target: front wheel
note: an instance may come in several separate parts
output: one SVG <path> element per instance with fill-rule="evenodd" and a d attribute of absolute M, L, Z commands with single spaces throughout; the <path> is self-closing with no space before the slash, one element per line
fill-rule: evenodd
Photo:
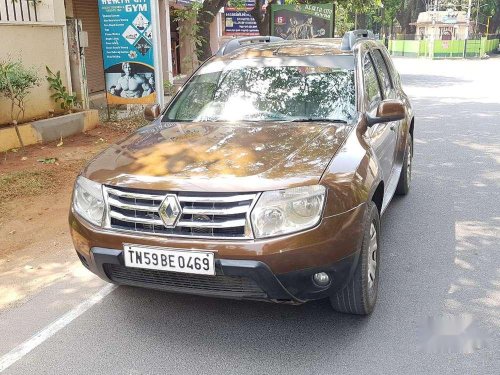
<path fill-rule="evenodd" d="M 378 292 L 379 269 L 380 259 L 379 240 L 380 222 L 378 209 L 373 202 L 368 202 L 364 225 L 364 231 L 360 253 L 355 271 L 348 283 L 343 289 L 330 297 L 331 304 L 336 311 L 347 313 L 362 315 L 368 315 L 374 310 Z"/>
<path fill-rule="evenodd" d="M 408 194 L 410 188 L 412 169 L 413 145 L 412 138 L 411 134 L 408 134 L 407 139 L 407 144 L 405 148 L 405 153 L 403 161 L 403 165 L 396 190 L 396 194 L 400 195 L 404 195 Z"/>

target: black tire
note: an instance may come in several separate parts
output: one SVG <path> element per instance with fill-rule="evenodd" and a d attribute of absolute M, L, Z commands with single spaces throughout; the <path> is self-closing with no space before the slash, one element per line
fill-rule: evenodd
<path fill-rule="evenodd" d="M 407 139 L 407 144 L 405 150 L 405 154 L 403 160 L 403 166 L 401 172 L 396 190 L 397 195 L 407 195 L 410 189 L 412 168 L 413 149 L 413 145 L 412 138 L 411 134 L 408 134 Z"/>
<path fill-rule="evenodd" d="M 367 210 L 364 220 L 364 233 L 357 265 L 352 277 L 344 288 L 329 298 L 334 309 L 339 312 L 361 315 L 368 315 L 373 311 L 377 299 L 379 275 L 379 255 L 380 249 L 379 244 L 380 222 L 379 213 L 376 206 L 372 201 L 367 204 Z M 373 254 L 370 250 L 370 246 L 372 223 L 375 230 L 375 234 L 376 248 L 374 252 L 375 266 L 375 271 L 371 278 L 369 275 L 369 257 Z"/>

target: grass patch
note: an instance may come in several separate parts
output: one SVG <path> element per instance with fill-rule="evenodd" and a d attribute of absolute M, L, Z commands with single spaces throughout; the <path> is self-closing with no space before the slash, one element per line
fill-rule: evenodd
<path fill-rule="evenodd" d="M 32 196 L 41 194 L 54 187 L 53 171 L 17 171 L 5 174 L 0 174 L 0 201 L 7 202 L 15 198 L 22 196 Z"/>

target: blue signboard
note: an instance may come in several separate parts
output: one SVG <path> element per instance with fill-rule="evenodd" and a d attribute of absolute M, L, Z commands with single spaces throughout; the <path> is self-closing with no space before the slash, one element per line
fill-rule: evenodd
<path fill-rule="evenodd" d="M 255 5 L 255 0 L 246 0 L 244 4 L 240 4 L 240 7 L 234 7 L 230 0 L 224 10 L 225 22 L 224 35 L 239 36 L 246 36 L 259 35 L 259 31 L 255 20 L 249 12 Z"/>
<path fill-rule="evenodd" d="M 229 0 L 226 7 L 224 9 L 225 24 L 224 35 L 231 36 L 250 36 L 259 35 L 260 33 L 255 20 L 249 12 L 255 7 L 256 0 L 235 1 L 233 2 Z M 262 6 L 262 11 L 265 12 L 269 2 L 266 0 L 261 2 Z M 285 0 L 276 0 L 274 4 L 282 4 Z M 238 7 L 234 7 L 234 3 L 238 3 Z"/>
<path fill-rule="evenodd" d="M 256 23 L 254 18 L 250 14 L 245 11 L 231 11 L 225 10 L 225 35 L 240 36 L 244 36 L 259 35 L 259 31 Z"/>
<path fill-rule="evenodd" d="M 156 100 L 153 39 L 151 0 L 98 0 L 100 20 L 102 47 L 107 98 L 109 104 L 134 104 L 154 103 Z"/>

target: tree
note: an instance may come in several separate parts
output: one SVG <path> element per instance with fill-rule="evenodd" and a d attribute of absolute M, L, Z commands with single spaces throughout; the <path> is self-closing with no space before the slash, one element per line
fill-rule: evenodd
<path fill-rule="evenodd" d="M 257 25 L 260 35 L 270 35 L 270 31 L 269 27 L 270 25 L 270 21 L 271 5 L 277 3 L 277 0 L 270 0 L 264 12 L 262 9 L 263 1 L 261 0 L 256 0 L 254 8 L 248 13 L 254 18 Z"/>
<path fill-rule="evenodd" d="M 492 17 L 490 19 L 488 34 L 495 34 L 500 32 L 500 1 L 496 0 L 483 0 L 480 5 L 478 26 L 480 31 L 486 33 L 486 29 L 488 17 Z"/>
<path fill-rule="evenodd" d="M 11 121 L 15 128 L 21 147 L 25 147 L 18 128 L 18 122 L 23 119 L 24 119 L 26 107 L 25 108 L 26 98 L 29 94 L 32 88 L 40 85 L 40 80 L 33 68 L 26 68 L 21 61 L 4 60 L 6 61 L 0 61 L 0 93 L 10 101 L 10 111 Z"/>
<path fill-rule="evenodd" d="M 396 15 L 396 18 L 400 24 L 403 33 L 408 34 L 414 34 L 416 30 L 415 31 L 415 26 L 409 24 L 416 21 L 420 12 L 424 12 L 426 10 L 425 3 L 420 0 L 403 0 L 399 10 Z"/>
<path fill-rule="evenodd" d="M 210 45 L 210 25 L 214 19 L 216 14 L 226 5 L 228 0 L 205 0 L 201 8 L 198 13 L 198 21 L 199 27 L 198 34 L 200 42 L 199 50 L 197 47 L 197 54 L 200 61 L 204 61 L 211 57 L 212 53 Z"/>

